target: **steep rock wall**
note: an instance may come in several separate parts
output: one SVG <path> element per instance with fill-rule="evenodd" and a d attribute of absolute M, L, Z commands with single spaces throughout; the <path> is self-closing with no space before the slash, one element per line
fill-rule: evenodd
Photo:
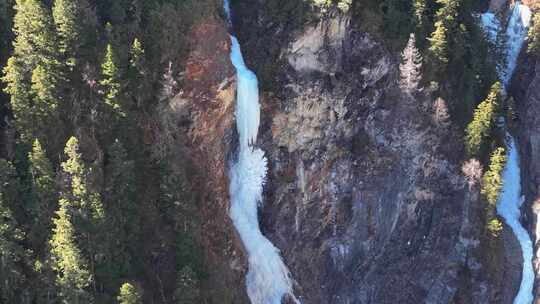
<path fill-rule="evenodd" d="M 267 73 L 269 54 L 274 56 L 273 80 L 278 83 L 263 95 L 263 107 L 261 143 L 269 158 L 270 170 L 262 216 L 263 231 L 281 251 L 296 281 L 297 295 L 307 303 L 511 303 L 519 281 L 505 282 L 503 277 L 519 277 L 519 269 L 508 267 L 500 244 L 490 249 L 501 254 L 489 253 L 486 244 L 482 245 L 481 222 L 481 207 L 476 186 L 469 186 L 461 172 L 462 147 L 459 132 L 433 119 L 433 99 L 428 88 L 410 97 L 397 87 L 399 57 L 367 34 L 357 30 L 353 20 L 337 12 L 330 12 L 315 23 L 293 28 L 270 20 L 256 3 L 240 3 L 236 7 L 235 27 L 245 51 L 247 63 L 258 73 Z M 269 44 L 274 51 L 270 54 L 260 48 Z M 507 256 L 515 264 L 515 250 L 507 250 L 512 253 Z M 515 243 L 511 234 L 504 237 Z"/>
<path fill-rule="evenodd" d="M 244 279 L 247 265 L 242 246 L 228 215 L 230 204 L 228 188 L 229 183 L 228 174 L 229 158 L 237 142 L 234 124 L 234 105 L 236 84 L 234 70 L 229 60 L 230 42 L 225 21 L 218 18 L 213 18 L 204 21 L 194 27 L 190 35 L 191 50 L 184 70 L 183 89 L 171 102 L 168 110 L 174 118 L 177 134 L 184 134 L 178 144 L 188 151 L 185 155 L 190 155 L 195 167 L 196 175 L 191 177 L 192 188 L 196 190 L 199 213 L 202 222 L 200 240 L 205 252 L 204 262 L 207 275 L 201 286 L 207 303 L 249 303 L 246 292 Z"/>
<path fill-rule="evenodd" d="M 540 234 L 540 225 L 539 221 L 540 211 L 540 118 L 540 62 L 523 52 L 510 89 L 510 93 L 513 98 L 516 105 L 517 111 L 516 129 L 517 129 L 521 157 L 522 179 L 522 188 L 525 199 L 523 220 L 527 223 L 535 248 L 535 259 L 533 263 L 536 272 L 535 295 L 536 303 L 540 303 L 539 276 L 540 278 L 540 249 L 538 241 Z"/>

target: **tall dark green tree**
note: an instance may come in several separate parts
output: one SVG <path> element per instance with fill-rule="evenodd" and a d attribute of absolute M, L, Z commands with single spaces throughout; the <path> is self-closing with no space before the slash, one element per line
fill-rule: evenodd
<path fill-rule="evenodd" d="M 106 105 L 117 115 L 121 117 L 125 116 L 125 111 L 123 108 L 121 98 L 121 72 L 119 68 L 118 60 L 114 49 L 112 45 L 108 44 L 106 49 L 106 53 L 101 66 L 101 71 L 102 77 L 100 83 L 104 90 L 104 100 Z"/>
<path fill-rule="evenodd" d="M 456 33 L 458 26 L 458 17 L 461 0 L 437 0 L 437 3 L 442 7 L 437 11 L 436 16 L 435 28 L 429 39 L 430 43 L 429 49 L 433 58 L 437 63 L 440 68 L 445 67 L 449 60 L 449 47 L 451 46 L 450 39 Z"/>
<path fill-rule="evenodd" d="M 14 30 L 16 37 L 13 43 L 13 54 L 4 70 L 4 81 L 7 85 L 5 91 L 11 96 L 11 108 L 16 119 L 16 126 L 23 140 L 29 143 L 35 138 L 43 139 L 52 133 L 53 128 L 57 134 L 58 120 L 58 115 L 57 111 L 60 97 L 58 93 L 58 80 L 61 76 L 59 72 L 58 53 L 56 46 L 57 41 L 52 22 L 51 14 L 41 1 L 35 0 L 17 0 L 15 5 Z"/>
<path fill-rule="evenodd" d="M 465 140 L 467 151 L 470 156 L 479 156 L 481 153 L 484 146 L 485 148 L 486 140 L 492 135 L 492 131 L 495 125 L 495 122 L 499 105 L 501 104 L 502 92 L 501 84 L 498 82 L 493 85 L 489 94 L 485 100 L 480 103 L 474 113 L 473 119 L 467 127 Z"/>
<path fill-rule="evenodd" d="M 106 214 L 104 231 L 106 232 L 107 236 L 106 240 L 107 246 L 105 262 L 101 263 L 98 274 L 106 285 L 117 288 L 121 278 L 131 276 L 135 267 L 135 258 L 139 242 L 140 231 L 139 230 L 140 225 L 137 217 L 135 173 L 135 165 L 133 161 L 129 159 L 128 154 L 122 143 L 116 140 L 111 146 L 108 152 L 109 156 L 109 160 L 106 169 L 105 207 Z"/>
<path fill-rule="evenodd" d="M 135 38 L 132 44 L 130 52 L 130 57 L 128 73 L 128 91 L 134 101 L 139 108 L 143 106 L 144 102 L 149 98 L 149 92 L 151 92 L 150 84 L 151 82 L 148 78 L 148 72 L 149 74 L 147 63 L 145 57 L 145 51 L 139 39 Z"/>
<path fill-rule="evenodd" d="M 18 224 L 9 206 L 17 203 L 15 193 L 17 185 L 14 176 L 15 170 L 9 162 L 0 158 L 0 302 L 5 303 L 23 303 L 24 295 L 28 292 L 24 290 L 24 284 L 26 279 L 23 272 L 23 268 L 26 254 L 24 249 L 21 245 L 24 235 L 18 227 Z"/>
<path fill-rule="evenodd" d="M 33 215 L 33 223 L 31 232 L 29 236 L 34 248 L 39 249 L 43 248 L 47 239 L 49 239 L 51 228 L 51 219 L 56 206 L 57 196 L 57 192 L 55 180 L 55 174 L 52 165 L 47 157 L 45 152 L 38 139 L 35 139 L 32 149 L 28 156 L 30 167 L 30 174 L 33 182 L 31 182 L 35 203 Z"/>
<path fill-rule="evenodd" d="M 486 211 L 486 227 L 493 237 L 497 237 L 502 229 L 502 224 L 496 215 L 496 205 L 503 185 L 502 174 L 507 159 L 505 149 L 500 147 L 493 151 L 490 160 L 489 170 L 483 175 L 481 192 L 487 202 Z"/>
<path fill-rule="evenodd" d="M 68 65 L 74 66 L 76 58 L 79 52 L 81 41 L 82 32 L 80 5 L 81 0 L 55 0 L 53 6 L 53 17 L 59 39 L 59 49 L 65 60 Z"/>
<path fill-rule="evenodd" d="M 71 206 L 71 202 L 65 199 L 61 199 L 59 203 L 60 207 L 54 220 L 54 227 L 52 237 L 50 244 L 53 264 L 53 268 L 57 273 L 57 277 L 56 282 L 59 289 L 59 296 L 62 300 L 62 303 L 73 303 L 78 304 L 91 303 L 92 297 L 88 290 L 92 280 L 89 263 L 84 257 L 77 244 L 77 240 L 72 213 L 73 206 Z"/>
<path fill-rule="evenodd" d="M 66 144 L 65 153 L 67 160 L 60 165 L 67 180 L 67 188 L 62 192 L 59 202 L 60 208 L 54 222 L 55 226 L 51 242 L 52 252 L 55 259 L 55 266 L 58 273 L 57 282 L 64 290 L 62 295 L 71 301 L 80 301 L 66 303 L 81 303 L 90 297 L 87 288 L 93 281 L 97 256 L 103 254 L 101 242 L 103 232 L 101 228 L 104 216 L 104 211 L 99 193 L 94 190 L 90 182 L 90 172 L 86 167 L 79 149 L 79 143 L 75 137 L 71 137 Z M 75 294 L 69 291 L 74 289 Z M 69 277 L 66 272 L 70 273 Z"/>

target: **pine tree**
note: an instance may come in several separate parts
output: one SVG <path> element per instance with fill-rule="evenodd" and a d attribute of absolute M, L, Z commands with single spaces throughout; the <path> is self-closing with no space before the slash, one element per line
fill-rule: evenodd
<path fill-rule="evenodd" d="M 88 262 L 84 259 L 83 255 L 77 245 L 74 227 L 70 209 L 72 209 L 71 203 L 67 200 L 61 198 L 60 203 L 60 208 L 57 212 L 57 216 L 54 220 L 54 226 L 52 237 L 50 243 L 53 262 L 53 268 L 57 273 L 57 283 L 63 303 L 71 303 L 78 304 L 91 303 L 92 298 L 86 289 L 89 287 L 92 280 L 92 276 L 89 270 Z"/>
<path fill-rule="evenodd" d="M 466 128 L 466 145 L 467 151 L 470 156 L 478 156 L 486 139 L 490 136 L 495 123 L 496 116 L 499 105 L 501 101 L 502 88 L 499 82 L 497 82 L 492 87 L 489 94 L 485 100 L 479 104 L 474 113 L 473 119 Z"/>
<path fill-rule="evenodd" d="M 506 161 L 506 153 L 504 148 L 499 147 L 491 154 L 489 169 L 484 175 L 482 181 L 481 193 L 485 198 L 488 204 L 486 207 L 487 220 L 486 227 L 491 234 L 496 237 L 502 229 L 502 225 L 496 216 L 496 207 L 500 192 L 503 185 L 502 174 Z"/>
<path fill-rule="evenodd" d="M 13 186 L 14 182 L 13 177 L 15 169 L 8 161 L 0 158 L 0 257 L 0 302 L 5 303 L 21 303 L 25 278 L 23 272 L 22 266 L 25 258 L 25 252 L 23 248 L 20 244 L 25 237 L 19 228 L 14 216 L 9 206 L 17 203 L 13 191 Z"/>
<path fill-rule="evenodd" d="M 430 45 L 429 49 L 433 57 L 441 68 L 445 68 L 449 61 L 449 55 L 450 42 L 453 36 L 457 35 L 458 29 L 457 19 L 458 17 L 461 0 L 437 0 L 437 2 L 441 7 L 436 14 L 435 28 L 428 40 L 430 41 Z"/>
<path fill-rule="evenodd" d="M 402 89 L 406 92 L 411 93 L 417 89 L 421 79 L 422 58 L 415 45 L 415 35 L 411 33 L 409 40 L 405 48 L 402 53 L 402 61 L 400 65 L 400 74 L 401 78 L 400 85 Z"/>
<path fill-rule="evenodd" d="M 38 133 L 32 105 L 30 94 L 30 83 L 26 78 L 24 66 L 18 58 L 14 57 L 10 57 L 4 70 L 4 76 L 2 80 L 6 83 L 5 92 L 10 95 L 11 108 L 16 120 L 16 126 L 23 140 L 29 141 L 33 137 L 33 135 Z"/>
<path fill-rule="evenodd" d="M 119 304 L 141 304 L 143 303 L 142 298 L 143 293 L 141 289 L 137 286 L 130 283 L 125 283 L 121 286 L 120 291 L 117 300 Z"/>
<path fill-rule="evenodd" d="M 442 21 L 437 21 L 435 24 L 435 29 L 431 36 L 428 40 L 430 41 L 430 45 L 429 50 L 433 56 L 439 63 L 443 68 L 447 64 L 449 60 L 448 55 L 447 29 Z"/>
<path fill-rule="evenodd" d="M 54 172 L 53 168 L 44 151 L 38 139 L 35 139 L 32 150 L 28 155 L 30 166 L 29 168 L 32 180 L 32 190 L 37 204 L 32 214 L 34 221 L 30 238 L 34 245 L 33 247 L 37 249 L 42 248 L 49 236 L 51 225 L 51 218 L 53 213 L 55 202 L 57 198 Z"/>
<path fill-rule="evenodd" d="M 145 53 L 141 43 L 140 42 L 137 38 L 135 38 L 131 47 L 130 55 L 130 66 L 136 70 L 138 71 L 142 71 L 144 66 L 144 64 L 145 58 L 144 60 Z"/>
<path fill-rule="evenodd" d="M 149 98 L 149 92 L 151 92 L 151 89 L 148 84 L 150 83 L 146 78 L 148 73 L 147 70 L 147 66 L 145 58 L 145 52 L 140 41 L 136 38 L 135 38 L 131 47 L 130 54 L 130 63 L 128 73 L 128 91 L 131 95 L 132 99 L 136 101 L 138 106 L 141 107 L 144 101 Z"/>
<path fill-rule="evenodd" d="M 17 0 L 15 7 L 16 13 L 14 17 L 14 32 L 16 36 L 13 46 L 13 54 L 4 70 L 4 81 L 7 85 L 5 91 L 10 94 L 12 111 L 16 119 L 16 126 L 23 140 L 29 143 L 36 137 L 43 139 L 48 132 L 58 132 L 57 108 L 60 99 L 57 90 L 57 83 L 60 76 L 58 69 L 58 54 L 56 46 L 56 36 L 52 24 L 52 18 L 46 7 L 39 0 Z"/>
<path fill-rule="evenodd" d="M 82 159 L 82 156 L 79 151 L 79 145 L 78 141 L 75 137 L 71 137 L 66 144 L 65 153 L 68 158 L 66 161 L 61 164 L 63 171 L 69 176 L 70 182 L 70 193 L 66 196 L 66 200 L 70 200 L 70 206 L 71 205 L 79 209 L 79 212 L 84 219 L 90 222 L 98 222 L 103 219 L 104 213 L 99 194 L 89 189 L 89 173 Z"/>
<path fill-rule="evenodd" d="M 13 44 L 14 48 L 14 55 L 24 60 L 27 66 L 34 67 L 40 62 L 53 59 L 56 52 L 56 39 L 52 23 L 52 17 L 40 0 L 17 0 L 15 7 L 16 13 L 14 17 L 14 31 L 16 38 Z"/>
<path fill-rule="evenodd" d="M 79 4 L 81 0 L 55 0 L 52 11 L 55 25 L 59 38 L 59 47 L 60 51 L 69 66 L 75 66 L 75 61 L 79 50 L 82 37 L 81 14 Z"/>
<path fill-rule="evenodd" d="M 121 87 L 120 72 L 117 61 L 116 55 L 111 44 L 109 44 L 106 49 L 106 53 L 101 67 L 102 79 L 99 84 L 103 85 L 105 97 L 104 95 L 105 102 L 114 112 L 120 116 L 125 116 L 124 110 L 122 108 L 120 99 Z"/>
<path fill-rule="evenodd" d="M 57 283 L 60 289 L 62 297 L 65 303 L 88 303 L 92 298 L 87 289 L 92 282 L 93 277 L 91 272 L 92 258 L 95 253 L 92 234 L 94 230 L 90 227 L 95 223 L 94 217 L 99 217 L 101 206 L 95 206 L 93 195 L 88 188 L 87 177 L 88 173 L 83 162 L 79 149 L 78 141 L 75 137 L 71 137 L 66 144 L 65 153 L 68 159 L 61 164 L 64 173 L 68 176 L 70 183 L 67 191 L 63 192 L 59 201 L 60 208 L 57 212 L 57 217 L 54 221 L 54 226 L 52 238 L 50 242 L 53 261 L 53 267 L 57 272 Z M 85 256 L 91 257 L 90 263 Z"/>
<path fill-rule="evenodd" d="M 484 174 L 483 179 L 482 191 L 480 192 L 485 196 L 490 207 L 494 209 L 496 206 L 500 191 L 502 188 L 503 183 L 502 178 L 502 172 L 506 163 L 506 158 L 505 149 L 499 146 L 492 154 L 490 159 L 490 163 L 488 171 Z"/>
<path fill-rule="evenodd" d="M 42 64 L 38 64 L 32 73 L 31 82 L 31 92 L 35 105 L 35 109 L 38 115 L 44 116 L 43 122 L 47 122 L 46 118 L 54 116 L 57 112 L 58 104 L 56 89 L 57 89 L 56 79 L 52 73 Z"/>
<path fill-rule="evenodd" d="M 99 193 L 91 190 L 91 186 L 89 181 L 90 173 L 86 167 L 79 151 L 78 139 L 71 137 L 66 144 L 65 153 L 67 160 L 61 164 L 62 170 L 68 181 L 68 188 L 62 192 L 59 203 L 60 207 L 54 222 L 55 226 L 51 243 L 52 250 L 55 261 L 54 265 L 58 273 L 57 282 L 63 290 L 63 295 L 67 303 L 83 303 L 90 296 L 86 289 L 93 282 L 96 261 L 95 257 L 102 252 L 100 243 L 102 231 L 100 230 L 104 216 L 104 212 Z"/>
<path fill-rule="evenodd" d="M 130 275 L 134 268 L 134 260 L 133 253 L 137 252 L 138 247 L 139 225 L 137 217 L 136 208 L 135 163 L 128 159 L 128 155 L 126 150 L 120 141 L 116 140 L 109 150 L 109 164 L 106 168 L 106 198 L 105 202 L 106 210 L 106 219 L 105 230 L 107 234 L 107 254 L 106 265 L 102 265 L 100 276 L 105 277 L 113 285 L 117 285 L 119 279 Z"/>
<path fill-rule="evenodd" d="M 427 21 L 426 19 L 427 7 L 426 0 L 414 0 L 413 4 L 414 10 L 414 16 L 415 22 L 417 27 L 423 27 Z"/>

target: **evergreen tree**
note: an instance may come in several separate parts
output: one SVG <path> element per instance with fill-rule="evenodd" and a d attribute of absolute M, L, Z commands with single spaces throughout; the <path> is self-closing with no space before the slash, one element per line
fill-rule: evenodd
<path fill-rule="evenodd" d="M 81 20 L 81 14 L 79 4 L 82 0 L 55 0 L 52 11 L 55 25 L 59 38 L 59 47 L 60 51 L 69 66 L 74 66 L 77 54 L 80 47 L 82 33 Z"/>
<path fill-rule="evenodd" d="M 17 0 L 15 7 L 16 13 L 14 17 L 14 31 L 16 38 L 13 44 L 14 48 L 14 55 L 24 60 L 27 66 L 34 67 L 40 62 L 48 60 L 54 60 L 57 53 L 56 48 L 56 39 L 52 23 L 52 18 L 46 7 L 38 0 Z"/>
<path fill-rule="evenodd" d="M 490 163 L 488 171 L 484 174 L 482 182 L 481 192 L 484 196 L 488 204 L 486 207 L 487 221 L 486 226 L 488 230 L 493 236 L 497 236 L 502 228 L 502 225 L 496 217 L 496 207 L 500 192 L 503 186 L 502 175 L 503 170 L 506 163 L 506 159 L 505 148 L 499 147 L 491 154 Z"/>
<path fill-rule="evenodd" d="M 51 243 L 52 251 L 55 261 L 54 266 L 58 273 L 57 282 L 63 290 L 62 295 L 67 303 L 83 303 L 90 296 L 86 289 L 93 281 L 97 255 L 102 254 L 100 241 L 102 232 L 100 230 L 104 215 L 103 207 L 98 193 L 92 190 L 89 182 L 90 172 L 86 167 L 79 151 L 78 139 L 71 137 L 66 144 L 65 151 L 67 160 L 61 164 L 64 174 L 67 178 L 69 185 L 65 191 L 61 192 L 61 197 L 59 202 L 60 208 L 54 222 L 55 226 Z"/>
<path fill-rule="evenodd" d="M 121 77 L 116 55 L 111 44 L 107 44 L 106 53 L 103 62 L 101 66 L 102 80 L 100 82 L 104 89 L 104 98 L 105 102 L 117 115 L 121 116 L 125 116 L 124 110 L 122 108 L 120 99 L 121 87 Z"/>
<path fill-rule="evenodd" d="M 70 209 L 72 209 L 71 203 L 65 199 L 61 199 L 59 203 L 61 208 L 57 211 L 57 216 L 54 220 L 54 227 L 51 241 L 50 242 L 53 264 L 53 268 L 57 273 L 57 284 L 59 288 L 60 296 L 62 303 L 71 304 L 82 304 L 91 303 L 92 299 L 90 293 L 86 290 L 92 281 L 92 276 L 89 270 L 89 265 L 78 247 Z"/>
<path fill-rule="evenodd" d="M 10 97 L 11 105 L 11 109 L 16 120 L 16 126 L 23 140 L 30 140 L 37 131 L 38 126 L 34 117 L 32 109 L 33 108 L 30 96 L 30 84 L 26 79 L 24 66 L 18 58 L 10 57 L 4 70 L 4 74 L 3 81 L 7 84 L 4 90 Z"/>
<path fill-rule="evenodd" d="M 32 191 L 35 196 L 36 204 L 33 214 L 34 221 L 30 237 L 35 249 L 41 249 L 49 237 L 51 226 L 51 220 L 57 195 L 56 193 L 55 176 L 53 168 L 46 155 L 38 139 L 35 139 L 32 150 L 28 155 L 30 166 L 30 172 L 32 180 Z"/>
<path fill-rule="evenodd" d="M 131 95 L 133 100 L 135 100 L 138 106 L 141 107 L 144 101 L 149 98 L 149 92 L 151 92 L 151 88 L 149 86 L 150 81 L 146 78 L 148 73 L 147 70 L 147 66 L 145 58 L 145 52 L 140 41 L 136 38 L 135 38 L 131 47 L 130 54 L 130 61 L 128 77 L 128 91 Z"/>
<path fill-rule="evenodd" d="M 417 27 L 421 27 L 424 26 L 427 21 L 426 19 L 427 9 L 427 5 L 426 0 L 414 0 L 413 4 L 414 10 L 414 16 L 415 22 Z"/>
<path fill-rule="evenodd" d="M 5 91 L 11 96 L 11 107 L 16 120 L 16 126 L 24 142 L 31 142 L 35 137 L 43 139 L 54 129 L 56 134 L 58 125 L 57 112 L 59 97 L 57 90 L 57 83 L 60 76 L 58 69 L 56 38 L 52 23 L 52 18 L 46 7 L 39 0 L 17 0 L 15 7 L 16 13 L 14 17 L 14 32 L 16 36 L 13 46 L 13 56 L 9 59 L 8 64 L 4 70 L 4 80 L 7 84 Z"/>
<path fill-rule="evenodd" d="M 405 48 L 402 53 L 402 61 L 400 65 L 400 74 L 401 78 L 400 85 L 402 89 L 406 92 L 411 93 L 417 89 L 421 79 L 422 58 L 415 45 L 415 35 L 411 33 L 409 40 Z"/>
<path fill-rule="evenodd" d="M 31 94 L 33 98 L 35 106 L 35 110 L 38 116 L 43 116 L 42 122 L 47 123 L 46 117 L 54 117 L 57 112 L 58 104 L 56 89 L 57 88 L 56 81 L 57 80 L 51 72 L 42 64 L 38 64 L 32 73 L 31 82 Z"/>
<path fill-rule="evenodd" d="M 435 24 L 435 29 L 431 36 L 428 40 L 430 41 L 430 45 L 429 50 L 434 58 L 438 61 L 440 66 L 444 67 L 449 61 L 448 53 L 447 29 L 442 21 L 437 21 Z"/>
<path fill-rule="evenodd" d="M 106 221 L 105 230 L 107 234 L 107 246 L 106 261 L 101 265 L 99 274 L 109 286 L 117 286 L 121 277 L 125 277 L 131 275 L 135 265 L 133 256 L 135 256 L 138 248 L 139 226 L 136 210 L 136 198 L 135 169 L 134 162 L 128 159 L 128 155 L 126 150 L 120 141 L 116 140 L 109 150 L 109 163 L 106 169 L 106 184 L 105 193 Z"/>
<path fill-rule="evenodd" d="M 456 35 L 458 26 L 458 20 L 457 22 L 461 0 L 437 0 L 437 2 L 441 7 L 436 14 L 435 28 L 428 40 L 430 41 L 430 45 L 429 49 L 432 55 L 437 62 L 439 66 L 444 68 L 449 61 L 449 53 L 451 35 L 452 36 Z"/>
<path fill-rule="evenodd" d="M 478 156 L 486 139 L 490 136 L 494 125 L 498 108 L 501 101 L 502 90 L 499 81 L 493 85 L 489 94 L 485 100 L 480 103 L 474 113 L 473 119 L 466 128 L 466 145 L 467 151 L 470 156 Z"/>
<path fill-rule="evenodd" d="M 24 237 L 23 233 L 19 230 L 18 225 L 13 214 L 9 206 L 16 204 L 15 197 L 13 192 L 14 176 L 14 167 L 7 161 L 0 158 L 0 257 L 0 303 L 22 303 L 23 290 L 25 279 L 22 266 L 25 258 L 25 252 L 22 246 L 20 245 Z"/>
<path fill-rule="evenodd" d="M 130 284 L 131 283 L 125 283 L 121 286 L 120 291 L 117 300 L 119 304 L 142 304 L 142 297 L 143 293 L 138 286 Z"/>
<path fill-rule="evenodd" d="M 66 144 L 65 153 L 68 158 L 66 161 L 61 164 L 63 170 L 68 176 L 70 180 L 70 192 L 65 194 L 65 199 L 70 201 L 70 205 L 78 209 L 78 212 L 84 220 L 96 223 L 103 219 L 104 215 L 104 211 L 99 194 L 89 189 L 89 173 L 82 159 L 82 155 L 80 154 L 78 141 L 75 137 L 71 137 Z"/>

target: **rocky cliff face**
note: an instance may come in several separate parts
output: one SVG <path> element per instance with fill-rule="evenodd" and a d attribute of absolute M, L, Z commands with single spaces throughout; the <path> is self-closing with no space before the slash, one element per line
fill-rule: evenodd
<path fill-rule="evenodd" d="M 492 253 L 487 254 L 478 223 L 482 222 L 478 191 L 474 183 L 468 184 L 461 171 L 461 136 L 435 115 L 429 88 L 411 95 L 401 92 L 397 84 L 399 56 L 386 50 L 383 44 L 360 30 L 348 16 L 332 11 L 309 26 L 292 29 L 272 22 L 258 4 L 250 2 L 236 6 L 235 27 L 244 49 L 247 62 L 259 75 L 268 72 L 269 61 L 275 60 L 273 88 L 262 96 L 263 124 L 260 144 L 269 156 L 270 170 L 261 217 L 264 233 L 279 248 L 296 281 L 296 293 L 304 303 L 511 303 L 518 279 L 509 284 L 502 277 L 519 278 L 519 268 L 503 267 L 510 260 L 519 266 L 519 254 L 509 246 L 505 257 L 500 243 L 492 245 Z M 504 236 L 515 245 L 512 234 Z M 264 45 L 272 45 L 269 53 Z"/>
<path fill-rule="evenodd" d="M 190 155 L 197 174 L 191 177 L 192 188 L 197 190 L 197 201 L 202 221 L 200 241 L 205 250 L 204 261 L 208 275 L 201 287 L 204 292 L 205 301 L 212 303 L 249 303 L 244 286 L 244 278 L 247 265 L 241 243 L 235 232 L 228 214 L 230 204 L 228 189 L 228 170 L 229 158 L 236 145 L 236 132 L 234 128 L 234 108 L 235 86 L 234 69 L 229 61 L 230 44 L 226 22 L 220 19 L 215 18 L 206 20 L 195 26 L 190 35 L 190 44 L 192 48 L 187 61 L 183 81 L 183 90 L 172 101 L 166 111 L 173 115 L 176 134 L 171 135 L 179 138 L 179 145 L 186 148 L 186 155 Z M 183 133 L 187 136 L 177 136 Z"/>
<path fill-rule="evenodd" d="M 527 223 L 533 241 L 535 245 L 534 249 L 536 253 L 533 263 L 537 276 L 535 287 L 535 303 L 540 303 L 540 294 L 538 277 L 540 277 L 540 248 L 537 240 L 540 235 L 540 225 L 539 221 L 540 211 L 540 118 L 540 63 L 537 59 L 530 57 L 523 51 L 510 91 L 510 95 L 514 98 L 517 110 L 517 114 L 516 126 L 518 137 L 521 157 L 522 179 L 522 188 L 525 199 L 523 220 Z"/>
<path fill-rule="evenodd" d="M 264 92 L 260 99 L 263 109 L 259 144 L 265 151 L 269 160 L 269 173 L 260 217 L 263 233 L 280 249 L 295 281 L 295 293 L 303 303 L 511 303 L 519 285 L 521 266 L 519 247 L 507 228 L 499 241 L 489 243 L 482 234 L 483 213 L 476 179 L 466 179 L 462 171 L 462 137 L 437 109 L 429 87 L 409 95 L 398 87 L 399 56 L 387 50 L 382 42 L 362 31 L 348 15 L 332 11 L 306 26 L 288 22 L 275 24 L 261 8 L 261 2 L 243 2 L 235 6 L 234 28 L 241 42 L 247 63 L 259 76 Z M 242 246 L 229 218 L 228 165 L 237 145 L 234 127 L 234 71 L 229 61 L 229 40 L 223 20 L 213 19 L 199 24 L 191 34 L 193 46 L 185 72 L 185 90 L 175 98 L 169 110 L 177 118 L 181 133 L 188 135 L 182 140 L 193 160 L 198 174 L 192 178 L 197 190 L 203 224 L 201 236 L 209 275 L 203 286 L 209 303 L 249 303 L 243 284 L 247 265 Z"/>

